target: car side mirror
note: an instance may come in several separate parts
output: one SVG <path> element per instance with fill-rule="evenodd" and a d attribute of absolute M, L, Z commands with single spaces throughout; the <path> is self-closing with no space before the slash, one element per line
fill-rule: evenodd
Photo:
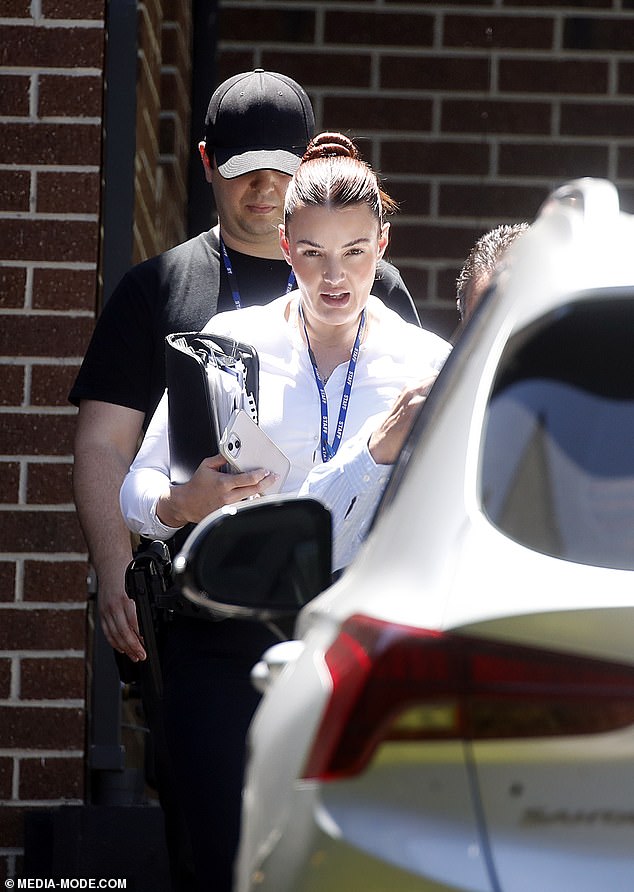
<path fill-rule="evenodd" d="M 172 574 L 174 582 L 186 599 L 210 612 L 217 618 L 253 618 L 264 620 L 293 616 L 306 604 L 328 587 L 332 578 L 332 528 L 330 512 L 315 499 L 290 496 L 271 497 L 224 507 L 213 513 L 196 526 L 173 561 Z"/>

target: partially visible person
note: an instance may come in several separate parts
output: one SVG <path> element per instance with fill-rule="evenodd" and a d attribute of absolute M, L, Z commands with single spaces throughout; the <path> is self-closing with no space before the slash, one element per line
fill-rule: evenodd
<path fill-rule="evenodd" d="M 521 222 L 514 224 L 504 224 L 489 230 L 478 239 L 472 248 L 457 278 L 456 285 L 458 315 L 461 323 L 465 323 L 470 317 L 489 284 L 494 273 L 504 254 L 517 238 L 529 228 L 529 223 Z"/>
<path fill-rule="evenodd" d="M 435 334 L 403 320 L 375 295 L 375 271 L 389 243 L 389 223 L 385 218 L 396 206 L 379 185 L 375 172 L 359 158 L 354 144 L 341 134 L 324 133 L 312 140 L 287 190 L 280 239 L 281 250 L 296 278 L 298 288 L 266 305 L 214 316 L 202 331 L 229 336 L 255 347 L 260 360 L 259 425 L 289 457 L 292 466 L 282 491 L 296 492 L 315 467 L 328 467 L 340 448 L 363 429 L 369 418 L 388 413 L 404 385 L 435 376 L 449 353 L 450 345 Z M 224 892 L 231 890 L 233 860 L 238 839 L 246 732 L 258 700 L 249 672 L 266 648 L 279 639 L 264 623 L 229 620 L 214 623 L 177 615 L 167 626 L 164 654 L 165 719 L 178 790 L 189 822 L 199 887 Z M 167 540 L 188 523 L 195 523 L 220 506 L 265 493 L 272 480 L 266 468 L 235 474 L 224 473 L 225 458 L 214 454 L 203 460 L 189 483 L 171 484 L 166 394 L 159 405 L 121 490 L 121 509 L 132 531 Z"/>
<path fill-rule="evenodd" d="M 134 661 L 145 660 L 134 604 L 124 591 L 124 572 L 132 557 L 130 536 L 119 511 L 119 491 L 142 435 L 165 389 L 164 336 L 177 331 L 199 331 L 216 312 L 268 303 L 294 284 L 280 247 L 277 226 L 281 222 L 285 190 L 315 129 L 311 102 L 300 84 L 281 74 L 259 70 L 234 75 L 218 87 L 212 95 L 205 120 L 205 138 L 198 146 L 207 182 L 212 186 L 219 225 L 132 269 L 124 277 L 104 307 L 69 398 L 79 408 L 74 449 L 74 493 L 79 517 L 98 579 L 98 606 L 104 633 L 111 646 Z M 419 324 L 418 314 L 397 269 L 380 259 L 372 292 L 408 322 Z"/>

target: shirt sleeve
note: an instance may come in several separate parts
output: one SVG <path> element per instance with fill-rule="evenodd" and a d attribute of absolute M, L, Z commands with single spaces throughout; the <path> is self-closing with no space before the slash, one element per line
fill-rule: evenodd
<path fill-rule="evenodd" d="M 301 487 L 298 495 L 317 499 L 331 511 L 333 526 L 333 571 L 345 568 L 354 557 L 365 536 L 392 469 L 392 465 L 376 465 L 369 451 L 368 444 L 369 433 L 364 433 L 346 442 L 328 463 L 316 466 L 308 475 Z"/>
<path fill-rule="evenodd" d="M 159 499 L 170 487 L 169 460 L 169 448 L 167 432 L 167 395 L 164 395 L 151 420 L 138 453 L 125 478 L 120 491 L 120 507 L 126 523 L 132 531 L 150 538 L 166 540 L 172 537 L 179 529 L 166 526 L 159 519 L 156 512 Z"/>

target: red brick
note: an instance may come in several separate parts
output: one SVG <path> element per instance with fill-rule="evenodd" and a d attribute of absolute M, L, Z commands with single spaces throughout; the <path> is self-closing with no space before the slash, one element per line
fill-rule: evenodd
<path fill-rule="evenodd" d="M 11 847 L 18 848 L 24 846 L 24 826 L 27 809 L 15 806 L 8 807 L 0 807 L 0 837 L 4 847 Z M 0 739 L 3 734 L 0 728 Z"/>
<path fill-rule="evenodd" d="M 167 116 L 162 113 L 159 125 L 159 153 L 164 156 L 174 154 L 177 150 L 177 132 L 178 122 L 173 115 Z"/>
<path fill-rule="evenodd" d="M 17 552 L 22 553 L 39 552 L 48 554 L 85 551 L 85 545 L 76 515 L 71 511 L 26 511 L 0 512 L 0 539 L 6 552 Z"/>
<path fill-rule="evenodd" d="M 0 170 L 0 211 L 20 211 L 25 212 L 29 210 L 30 185 L 30 173 L 26 171 Z"/>
<path fill-rule="evenodd" d="M 503 222 L 516 222 L 533 219 L 545 197 L 545 190 L 540 187 L 522 186 L 514 184 L 499 184 L 491 182 L 473 184 L 469 183 L 441 183 L 439 198 L 439 216 L 444 217 L 466 216 L 480 218 L 490 218 Z"/>
<path fill-rule="evenodd" d="M 216 75 L 215 80 L 210 89 L 210 95 L 213 88 L 237 73 L 253 70 L 256 66 L 255 55 L 252 49 L 236 50 L 219 49 L 216 61 Z M 204 131 L 203 121 L 200 122 L 200 134 L 199 138 L 202 138 Z M 300 83 L 304 86 L 304 82 L 300 79 Z M 222 15 L 226 14 L 226 10 L 224 10 Z M 284 67 L 282 72 L 287 72 Z M 281 70 L 278 68 L 274 69 L 270 70 Z M 296 75 L 290 74 L 293 78 Z"/>
<path fill-rule="evenodd" d="M 380 95 L 338 96 L 325 97 L 323 108 L 324 119 L 329 122 L 329 127 L 345 132 L 354 131 L 361 135 L 373 130 L 411 130 L 414 120 L 417 131 L 430 131 L 432 124 L 432 101 L 427 99 L 397 99 Z"/>
<path fill-rule="evenodd" d="M 35 268 L 33 282 L 33 306 L 37 309 L 89 310 L 96 312 L 97 270 L 80 270 L 53 268 Z"/>
<path fill-rule="evenodd" d="M 490 67 L 489 60 L 482 58 L 430 56 L 405 57 L 382 54 L 380 61 L 380 84 L 383 89 L 400 89 L 430 91 L 438 90 L 459 92 L 488 90 L 490 83 Z"/>
<path fill-rule="evenodd" d="M 219 40 L 235 42 L 244 41 L 252 44 L 255 34 L 259 44 L 286 42 L 293 44 L 313 42 L 315 35 L 315 13 L 309 9 L 284 9 L 283 13 L 275 9 L 264 9 L 250 8 L 245 19 L 245 12 L 239 9 L 221 8 L 218 17 Z M 237 68 L 231 74 L 247 69 Z"/>
<path fill-rule="evenodd" d="M 634 93 L 634 62 L 629 62 L 623 61 L 618 63 L 618 93 L 623 94 L 630 94 Z"/>
<path fill-rule="evenodd" d="M 78 366 L 41 366 L 33 366 L 32 374 L 31 395 L 31 406 L 68 406 L 68 395 L 77 374 Z"/>
<path fill-rule="evenodd" d="M 572 50 L 615 51 L 632 52 L 632 19 L 618 16 L 602 17 L 567 16 L 564 20 L 563 29 L 563 50 Z"/>
<path fill-rule="evenodd" d="M 0 355 L 11 356 L 44 356 L 69 357 L 82 356 L 94 326 L 94 320 L 90 318 L 67 316 L 43 316 L 22 317 L 16 315 L 4 317 L 0 332 Z"/>
<path fill-rule="evenodd" d="M 606 145 L 596 145 L 552 143 L 547 142 L 531 144 L 524 143 L 500 144 L 498 170 L 500 176 L 535 176 L 537 172 L 542 179 L 567 180 L 582 176 L 593 176 L 604 177 L 608 168 L 608 149 Z"/>
<path fill-rule="evenodd" d="M 60 758 L 43 757 L 35 759 L 20 759 L 19 799 L 24 800 L 70 799 L 82 799 L 84 791 L 84 785 L 83 781 L 84 769 L 83 760 L 79 758 Z"/>
<path fill-rule="evenodd" d="M 42 0 L 42 14 L 45 18 L 49 18 L 93 20 L 102 21 L 104 14 L 104 5 L 103 0 Z"/>
<path fill-rule="evenodd" d="M 19 260 L 73 262 L 95 263 L 97 256 L 98 229 L 96 223 L 81 221 L 49 220 L 5 219 L 0 221 L 0 243 L 5 244 L 4 255 L 8 260 Z"/>
<path fill-rule="evenodd" d="M 419 183 L 399 180 L 395 177 L 391 176 L 385 184 L 387 190 L 391 196 L 398 204 L 401 213 L 397 215 L 396 220 L 402 215 L 408 215 L 419 214 L 426 215 L 430 213 L 431 190 L 428 183 Z"/>
<path fill-rule="evenodd" d="M 38 103 L 38 113 L 40 117 L 60 116 L 77 117 L 100 117 L 102 113 L 103 87 L 102 76 L 41 75 L 39 80 Z"/>
<path fill-rule="evenodd" d="M 393 227 L 392 244 L 392 253 L 396 255 L 437 260 L 441 258 L 452 259 L 456 258 L 461 262 L 466 257 L 480 232 L 469 226 L 420 224 L 412 225 L 405 223 L 399 223 L 398 227 Z"/>
<path fill-rule="evenodd" d="M 62 750 L 75 749 L 83 749 L 84 713 L 82 709 L 76 708 L 13 706 L 0 706 L 0 746 L 5 748 L 50 749 Z"/>
<path fill-rule="evenodd" d="M 10 697 L 11 687 L 12 663 L 10 659 L 2 658 L 0 660 L 0 699 L 7 699 Z M 0 758 L 0 785 L 2 781 L 2 761 Z M 4 798 L 0 793 L 0 799 Z"/>
<path fill-rule="evenodd" d="M 31 4 L 30 0 L 3 0 L 2 11 L 3 17 L 16 18 L 31 18 Z"/>
<path fill-rule="evenodd" d="M 50 699 L 59 700 L 69 699 L 78 700 L 84 699 L 85 694 L 86 665 L 84 657 L 66 657 L 64 658 L 22 658 L 20 662 L 20 697 L 21 701 Z"/>
<path fill-rule="evenodd" d="M 82 650 L 85 643 L 86 618 L 84 609 L 62 610 L 54 609 L 12 608 L 8 607 L 2 610 L 2 624 L 0 628 L 0 649 L 9 651 L 32 650 L 50 651 L 75 649 Z"/>
<path fill-rule="evenodd" d="M 18 158 L 27 158 L 30 164 L 40 164 L 52 166 L 67 165 L 95 165 L 100 156 L 101 148 L 101 128 L 98 124 L 68 122 L 55 124 L 33 123 L 8 123 L 2 125 L 2 141 L 0 141 L 0 163 L 11 164 Z"/>
<path fill-rule="evenodd" d="M 533 102 L 507 101 L 487 99 L 483 100 L 444 100 L 442 104 L 441 130 L 448 133 L 512 133 L 532 135 L 548 134 L 550 130 L 551 109 L 549 104 L 544 102 Z"/>
<path fill-rule="evenodd" d="M 454 301 L 447 301 L 447 308 L 434 307 L 426 306 L 424 303 L 419 309 L 419 317 L 422 325 L 425 329 L 430 330 L 442 337 L 446 339 L 450 339 L 456 330 L 457 326 L 458 317 Z"/>
<path fill-rule="evenodd" d="M 15 598 L 16 564 L 11 561 L 0 561 L 0 602 L 12 602 Z"/>
<path fill-rule="evenodd" d="M 24 268 L 0 266 L 0 307 L 5 308 L 15 308 L 24 306 L 24 294 L 26 282 L 26 271 Z"/>
<path fill-rule="evenodd" d="M 560 130 L 563 135 L 602 136 L 612 139 L 623 137 L 631 138 L 634 134 L 634 104 L 617 104 L 601 102 L 596 104 L 570 103 L 562 103 Z"/>
<path fill-rule="evenodd" d="M 620 178 L 630 179 L 634 178 L 634 148 L 627 146 L 619 146 L 618 150 L 617 175 Z"/>
<path fill-rule="evenodd" d="M 41 68 L 78 67 L 101 68 L 103 61 L 103 30 L 99 28 L 75 28 L 63 27 L 37 28 L 18 25 L 0 25 L 0 66 L 16 66 Z"/>
<path fill-rule="evenodd" d="M 24 601 L 31 602 L 41 601 L 50 602 L 86 602 L 87 588 L 88 564 L 83 561 L 39 561 L 26 559 L 25 564 L 23 591 Z"/>
<path fill-rule="evenodd" d="M 2 386 L 0 389 L 0 404 L 4 406 L 13 406 L 17 407 L 22 405 L 24 401 L 25 387 L 24 383 L 25 373 L 23 366 L 11 365 L 1 365 L 0 372 L 2 376 Z"/>
<path fill-rule="evenodd" d="M 67 504 L 73 502 L 72 483 L 72 463 L 38 463 L 30 462 L 28 466 L 27 481 L 27 503 L 31 505 L 42 504 Z"/>
<path fill-rule="evenodd" d="M 37 187 L 37 211 L 44 213 L 64 213 L 95 214 L 99 213 L 100 187 L 100 178 L 98 172 L 91 173 L 69 172 L 65 173 L 53 172 L 43 172 L 38 174 Z"/>
<path fill-rule="evenodd" d="M 160 81 L 160 108 L 163 112 L 173 109 L 182 108 L 188 100 L 188 86 L 183 80 L 182 73 L 177 70 L 166 70 L 162 71 Z"/>
<path fill-rule="evenodd" d="M 485 48 L 552 49 L 554 36 L 554 19 L 544 17 L 523 17 L 516 14 L 509 16 L 492 14 L 446 15 L 444 19 L 443 42 L 445 46 L 467 49 L 471 47 Z"/>
<path fill-rule="evenodd" d="M 16 75 L 2 74 L 0 77 L 0 115 L 13 116 L 27 116 L 29 113 L 29 105 L 30 77 Z"/>
<path fill-rule="evenodd" d="M 316 52 L 296 53 L 291 50 L 274 50 L 263 50 L 262 65 L 266 70 L 279 71 L 295 79 L 305 88 L 309 95 L 313 87 L 341 86 L 341 72 L 345 69 L 345 86 L 349 89 L 355 87 L 368 87 L 371 82 L 371 55 L 359 52 L 352 55 L 348 50 L 339 52 L 333 49 L 325 53 Z M 231 72 L 243 70 L 232 64 Z"/>
<path fill-rule="evenodd" d="M 166 23 L 165 14 L 161 34 L 161 59 L 162 65 L 176 66 L 180 69 L 190 67 L 188 63 L 191 52 L 185 31 L 180 27 L 165 27 Z"/>
<path fill-rule="evenodd" d="M 75 419 L 74 415 L 32 414 L 24 414 L 16 412 L 3 414 L 3 423 L 0 429 L 0 454 L 13 455 L 71 455 L 75 426 Z"/>
<path fill-rule="evenodd" d="M 12 794 L 13 758 L 3 757 L 0 760 L 0 799 L 5 800 L 10 799 Z"/>
<path fill-rule="evenodd" d="M 453 267 L 441 270 L 437 275 L 437 284 L 439 295 L 446 297 L 448 305 L 450 305 L 455 312 L 455 323 L 458 324 L 458 315 L 455 307 L 456 295 L 456 280 L 462 266 L 462 261 L 453 266 Z"/>
<path fill-rule="evenodd" d="M 452 142 L 445 140 L 418 141 L 414 140 L 381 141 L 380 159 L 380 169 L 393 175 L 411 173 L 423 176 L 442 174 L 458 175 L 467 174 L 473 176 L 487 174 L 489 162 L 489 148 L 481 142 Z"/>
<path fill-rule="evenodd" d="M 0 503 L 16 505 L 19 500 L 19 491 L 20 465 L 16 462 L 8 462 L 4 461 L 0 463 Z"/>
<path fill-rule="evenodd" d="M 582 8 L 593 9 L 612 9 L 613 5 L 613 0 L 558 0 L 557 7 L 562 8 L 570 7 L 576 9 Z M 503 0 L 503 6 L 510 8 L 516 7 L 526 9 L 526 0 Z M 554 4 L 551 0 L 530 0 L 530 5 L 534 7 L 545 7 L 552 8 Z"/>
<path fill-rule="evenodd" d="M 501 59 L 499 65 L 499 89 L 508 92 L 515 91 L 537 93 L 546 93 L 605 94 L 608 89 L 608 62 L 573 59 L 564 60 L 542 59 L 532 59 L 529 64 L 525 59 Z"/>
<path fill-rule="evenodd" d="M 434 17 L 428 14 L 387 12 L 348 11 L 339 9 L 330 11 L 326 8 L 324 38 L 326 43 L 360 46 L 403 46 L 428 47 L 433 45 L 434 29 Z"/>
<path fill-rule="evenodd" d="M 406 261 L 397 263 L 400 273 L 408 288 L 418 308 L 423 305 L 429 289 L 429 274 L 427 270 L 410 265 Z M 392 263 L 397 261 L 392 257 Z"/>

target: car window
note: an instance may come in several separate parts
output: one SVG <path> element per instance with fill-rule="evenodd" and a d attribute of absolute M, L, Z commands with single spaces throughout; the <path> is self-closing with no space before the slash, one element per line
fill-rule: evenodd
<path fill-rule="evenodd" d="M 625 300 L 621 291 L 595 299 L 591 297 L 566 307 L 509 341 L 498 370 L 487 409 L 480 463 L 480 494 L 482 509 L 493 524 L 513 539 L 533 549 L 574 562 L 634 570 L 634 298 Z"/>

